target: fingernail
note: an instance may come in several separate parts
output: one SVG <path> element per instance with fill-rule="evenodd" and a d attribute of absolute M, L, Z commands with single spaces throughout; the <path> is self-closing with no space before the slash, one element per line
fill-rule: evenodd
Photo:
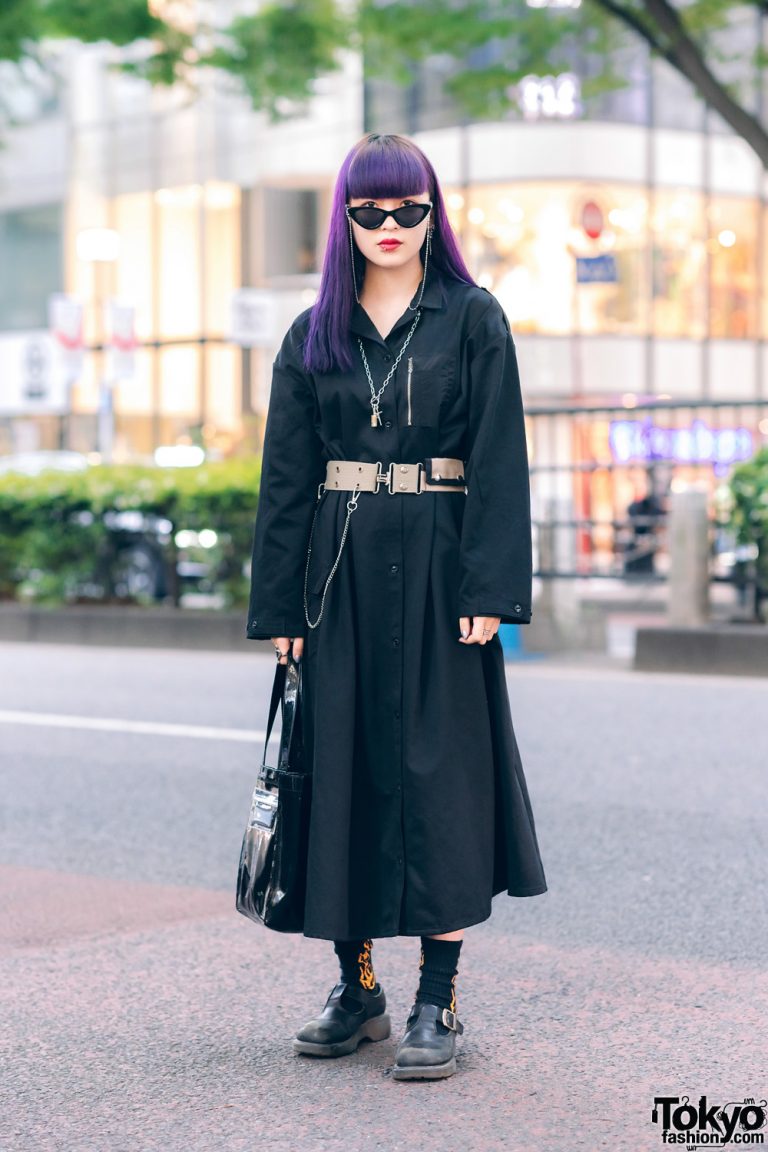
<path fill-rule="evenodd" d="M 467 630 L 463 630 L 462 628 L 461 633 L 462 637 L 465 638 L 466 638 L 468 634 Z"/>

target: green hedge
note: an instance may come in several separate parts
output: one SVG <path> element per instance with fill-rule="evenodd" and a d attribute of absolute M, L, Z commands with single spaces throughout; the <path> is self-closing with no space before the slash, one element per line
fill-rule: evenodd
<path fill-rule="evenodd" d="M 757 581 L 760 592 L 759 599 L 764 599 L 768 593 L 768 447 L 762 449 L 750 460 L 738 465 L 733 469 L 729 481 L 731 500 L 731 526 L 735 532 L 738 544 L 751 544 L 756 546 L 758 553 L 756 564 Z"/>
<path fill-rule="evenodd" d="M 131 511 L 167 519 L 175 531 L 213 529 L 219 538 L 210 556 L 217 569 L 217 591 L 223 592 L 229 604 L 242 604 L 247 597 L 247 581 L 242 568 L 249 558 L 260 477 L 260 458 L 247 458 L 205 464 L 195 468 L 165 469 L 128 465 L 97 466 L 78 473 L 46 472 L 34 477 L 10 474 L 0 475 L 0 596 L 60 602 L 83 598 L 83 587 L 103 585 L 111 558 L 110 532 L 104 521 L 105 513 Z M 165 550 L 170 590 L 174 592 L 175 546 L 172 541 Z"/>

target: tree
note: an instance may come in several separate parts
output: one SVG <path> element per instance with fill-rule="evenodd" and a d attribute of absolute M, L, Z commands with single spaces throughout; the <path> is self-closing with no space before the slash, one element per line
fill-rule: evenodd
<path fill-rule="evenodd" d="M 367 72 L 400 82 L 410 81 L 419 62 L 437 56 L 446 64 L 446 87 L 467 115 L 482 120 L 506 114 L 515 102 L 516 85 L 527 74 L 569 69 L 574 58 L 589 63 L 584 89 L 588 95 L 625 82 L 609 68 L 613 49 L 628 37 L 639 37 L 653 55 L 665 59 L 753 150 L 768 169 L 768 132 L 753 101 L 768 58 L 760 42 L 758 18 L 768 14 L 768 0 L 678 0 L 586 0 L 578 7 L 531 6 L 523 0 L 360 0 L 356 9 L 343 0 L 270 0 L 252 14 L 239 16 L 226 28 L 179 27 L 170 5 L 165 20 L 163 0 L 78 0 L 4 0 L 0 15 L 0 59 L 18 63 L 35 56 L 39 42 L 46 37 L 72 37 L 88 42 L 106 40 L 122 46 L 147 41 L 153 48 L 122 66 L 155 83 L 194 82 L 197 67 L 206 66 L 229 76 L 249 94 L 254 106 L 275 119 L 300 110 L 312 93 L 315 80 L 339 67 L 343 50 L 364 51 Z M 750 11 L 754 18 L 754 43 L 738 60 L 726 53 L 720 41 L 733 20 Z M 737 67 L 743 82 L 734 84 L 729 78 Z"/>
<path fill-rule="evenodd" d="M 511 103 L 510 91 L 528 73 L 548 73 L 568 66 L 575 55 L 603 61 L 626 34 L 640 38 L 654 56 L 665 59 L 754 151 L 768 169 L 768 133 L 758 110 L 750 106 L 768 61 L 768 56 L 760 43 L 759 18 L 768 14 L 768 0 L 689 0 L 675 5 L 666 0 L 588 0 L 581 7 L 530 7 L 521 0 L 463 0 L 447 4 L 440 0 L 398 0 L 384 5 L 373 0 L 362 8 L 362 21 L 368 61 L 387 61 L 387 68 L 401 72 L 428 56 L 443 54 L 459 63 L 466 60 L 466 48 L 503 43 L 509 50 L 499 54 L 499 63 L 485 68 L 460 67 L 451 77 L 448 87 L 474 116 L 485 103 L 495 115 Z M 754 18 L 754 43 L 740 58 L 734 58 L 718 42 L 734 19 L 749 12 Z M 586 85 L 588 94 L 623 82 L 606 67 Z M 741 84 L 729 83 L 728 74 L 739 71 Z"/>

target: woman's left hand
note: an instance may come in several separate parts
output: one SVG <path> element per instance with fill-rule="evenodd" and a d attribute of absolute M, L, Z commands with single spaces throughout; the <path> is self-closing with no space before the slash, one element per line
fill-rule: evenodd
<path fill-rule="evenodd" d="M 496 634 L 500 625 L 500 618 L 487 616 L 461 617 L 459 623 L 461 635 L 459 642 L 466 644 L 480 643 L 484 644 Z"/>

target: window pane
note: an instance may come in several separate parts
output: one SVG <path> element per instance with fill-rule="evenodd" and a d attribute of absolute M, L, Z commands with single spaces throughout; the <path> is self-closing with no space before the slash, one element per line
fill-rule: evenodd
<path fill-rule="evenodd" d="M 719 197 L 711 200 L 709 215 L 710 293 L 710 334 L 715 337 L 740 339 L 754 337 L 756 325 L 755 295 L 757 291 L 756 275 L 757 239 L 757 205 L 749 201 L 731 197 Z"/>
<path fill-rule="evenodd" d="M 120 255 L 116 267 L 116 293 L 122 299 L 136 308 L 136 333 L 138 338 L 145 340 L 153 337 L 152 253 L 152 215 L 153 207 L 151 195 L 146 193 L 116 197 L 114 204 L 114 225 L 120 237 Z"/>
<path fill-rule="evenodd" d="M 706 251 L 704 209 L 702 195 L 683 190 L 676 192 L 659 190 L 655 192 L 652 225 L 654 241 L 653 256 L 653 302 L 655 335 L 662 336 L 704 337 L 706 329 Z"/>
<path fill-rule="evenodd" d="M 205 422 L 203 429 L 203 439 L 206 450 L 225 455 L 229 454 L 236 446 L 241 434 L 242 351 L 236 347 L 210 345 L 205 350 L 207 365 L 207 388 Z"/>
<path fill-rule="evenodd" d="M 47 310 L 48 298 L 51 293 L 62 290 L 63 281 L 62 234 L 62 208 L 57 204 L 4 212 L 0 212 L 0 329 L 17 330 L 44 328 L 48 325 Z"/>
<path fill-rule="evenodd" d="M 268 188 L 264 198 L 265 227 L 264 236 L 265 254 L 264 273 L 267 278 L 317 272 L 317 203 L 318 195 L 316 191 L 284 188 Z"/>
<path fill-rule="evenodd" d="M 160 270 L 160 338 L 169 338 L 201 334 L 200 270 L 201 188 L 197 184 L 181 187 L 160 189 L 155 195 L 158 211 Z"/>
<path fill-rule="evenodd" d="M 200 349 L 194 346 L 167 347 L 160 350 L 160 409 L 163 413 L 183 417 L 187 423 L 198 423 L 200 415 L 199 363 Z"/>
<path fill-rule="evenodd" d="M 230 302 L 233 291 L 240 285 L 240 189 L 235 185 L 220 183 L 209 183 L 205 189 L 205 275 L 204 279 L 205 299 L 205 326 L 207 335 L 223 335 L 228 331 Z"/>

